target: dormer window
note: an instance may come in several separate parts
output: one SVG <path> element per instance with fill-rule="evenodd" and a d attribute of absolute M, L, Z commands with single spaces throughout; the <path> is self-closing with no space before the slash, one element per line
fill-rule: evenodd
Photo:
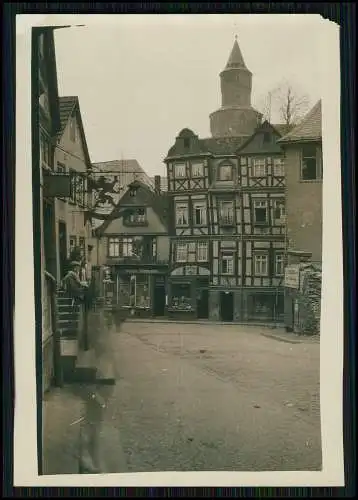
<path fill-rule="evenodd" d="M 190 139 L 188 138 L 184 138 L 184 148 L 187 149 L 190 147 Z"/>
<path fill-rule="evenodd" d="M 271 138 L 271 136 L 268 132 L 264 132 L 263 137 L 263 142 L 265 143 L 269 143 Z"/>
<path fill-rule="evenodd" d="M 220 164 L 218 168 L 218 180 L 223 181 L 231 181 L 233 178 L 233 169 L 231 164 Z"/>
<path fill-rule="evenodd" d="M 140 225 L 142 224 L 146 224 L 147 221 L 146 216 L 146 209 L 144 208 L 137 208 L 132 210 L 131 210 L 127 217 L 126 216 L 125 222 L 128 224 L 134 225 L 136 224 Z"/>

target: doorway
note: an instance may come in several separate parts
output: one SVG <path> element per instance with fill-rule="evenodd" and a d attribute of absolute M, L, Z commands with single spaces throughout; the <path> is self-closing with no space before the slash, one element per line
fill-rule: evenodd
<path fill-rule="evenodd" d="M 67 230 L 66 225 L 65 223 L 60 221 L 58 224 L 59 236 L 59 253 L 60 275 L 60 279 L 61 279 L 65 276 L 66 272 L 67 260 Z"/>
<path fill-rule="evenodd" d="M 165 309 L 166 295 L 165 286 L 160 284 L 155 284 L 154 291 L 154 300 L 153 315 L 159 317 L 164 316 L 165 314 Z"/>
<path fill-rule="evenodd" d="M 220 295 L 220 306 L 221 320 L 226 322 L 230 322 L 233 321 L 234 311 L 234 297 L 232 292 L 221 292 Z"/>
<path fill-rule="evenodd" d="M 197 300 L 197 315 L 198 319 L 207 319 L 209 315 L 208 298 L 208 289 L 201 289 L 200 291 L 199 289 L 199 294 Z"/>

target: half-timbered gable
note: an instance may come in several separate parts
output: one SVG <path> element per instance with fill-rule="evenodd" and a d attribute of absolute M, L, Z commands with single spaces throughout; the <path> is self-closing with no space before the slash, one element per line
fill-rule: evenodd
<path fill-rule="evenodd" d="M 277 141 L 281 137 L 274 127 L 267 122 L 260 126 L 254 134 L 238 151 L 238 156 L 240 167 L 240 180 L 242 188 L 258 189 L 265 188 L 278 189 L 276 190 L 284 189 L 285 183 L 285 178 L 283 157 L 283 153 L 281 148 Z"/>

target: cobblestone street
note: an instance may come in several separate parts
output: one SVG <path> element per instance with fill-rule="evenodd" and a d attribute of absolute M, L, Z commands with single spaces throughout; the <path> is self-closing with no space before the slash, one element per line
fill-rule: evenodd
<path fill-rule="evenodd" d="M 127 322 L 118 337 L 118 359 L 121 378 L 116 389 L 120 410 L 118 415 L 122 432 L 122 441 L 130 471 L 179 470 L 269 470 L 319 469 L 321 460 L 319 405 L 319 345 L 307 343 L 291 344 L 264 337 L 260 333 L 265 330 L 254 327 L 165 324 L 149 323 L 139 324 Z"/>
<path fill-rule="evenodd" d="M 113 422 L 111 434 L 117 429 L 128 472 L 178 470 L 319 470 L 321 462 L 321 451 L 319 405 L 319 344 L 308 340 L 295 344 L 266 337 L 268 329 L 235 325 L 231 326 L 125 322 L 119 332 L 113 332 L 112 347 L 118 367 L 119 379 L 108 407 L 108 420 Z"/>

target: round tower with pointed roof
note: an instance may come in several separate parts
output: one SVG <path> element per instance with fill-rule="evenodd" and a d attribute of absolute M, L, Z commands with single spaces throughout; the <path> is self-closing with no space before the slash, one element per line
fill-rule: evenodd
<path fill-rule="evenodd" d="M 252 74 L 246 66 L 236 36 L 232 50 L 225 68 L 220 74 L 221 84 L 222 103 L 221 107 L 210 115 L 210 123 L 211 133 L 213 137 L 225 137 L 250 136 L 254 131 L 261 119 L 261 114 L 254 109 L 251 105 Z"/>

